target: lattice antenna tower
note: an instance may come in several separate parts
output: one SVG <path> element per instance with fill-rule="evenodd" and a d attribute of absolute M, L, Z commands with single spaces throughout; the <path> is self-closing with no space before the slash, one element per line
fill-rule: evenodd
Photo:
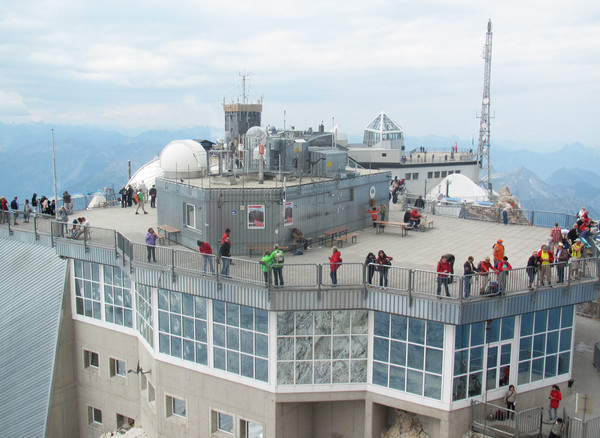
<path fill-rule="evenodd" d="M 490 19 L 487 26 L 486 41 L 483 56 L 485 61 L 483 94 L 481 115 L 479 116 L 480 120 L 480 126 L 478 148 L 478 162 L 479 166 L 483 171 L 487 171 L 487 183 L 489 192 L 492 193 L 491 167 L 490 154 L 490 86 L 491 70 L 492 48 L 492 24 Z"/>
<path fill-rule="evenodd" d="M 242 102 L 240 102 L 244 104 L 248 103 L 248 98 L 246 90 L 246 84 L 247 78 L 249 82 L 249 79 L 250 73 L 245 71 L 244 72 L 240 72 L 239 75 L 241 77 L 242 97 Z"/>

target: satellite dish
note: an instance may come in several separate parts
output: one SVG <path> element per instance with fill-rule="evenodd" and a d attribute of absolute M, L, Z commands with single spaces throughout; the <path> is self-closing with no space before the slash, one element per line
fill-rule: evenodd
<path fill-rule="evenodd" d="M 489 98 L 484 98 L 483 100 L 483 104 L 487 105 L 488 103 L 489 105 Z"/>

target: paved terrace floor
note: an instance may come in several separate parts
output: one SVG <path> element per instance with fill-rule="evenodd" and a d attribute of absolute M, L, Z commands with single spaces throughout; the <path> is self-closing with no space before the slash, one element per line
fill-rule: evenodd
<path fill-rule="evenodd" d="M 381 249 L 394 259 L 392 265 L 427 270 L 435 270 L 441 255 L 450 253 L 456 256 L 455 270 L 458 275 L 463 275 L 462 267 L 468 256 L 473 255 L 476 263 L 488 256 L 492 257 L 492 246 L 499 239 L 503 239 L 509 261 L 514 268 L 524 267 L 533 250 L 539 250 L 540 246 L 548 240 L 550 229 L 523 225 L 509 225 L 431 215 L 427 218 L 434 221 L 433 228 L 426 231 L 411 231 L 403 238 L 400 229 L 387 227 L 383 234 L 376 234 L 374 227 L 368 227 L 358 231 L 357 243 L 345 242 L 341 248 L 343 261 L 347 263 L 363 263 L 368 252 L 376 253 Z M 69 219 L 84 215 L 90 222 L 91 226 L 118 230 L 134 243 L 143 243 L 148 228 L 157 226 L 157 209 L 147 208 L 148 214 L 135 215 L 135 208 L 112 207 L 76 212 Z M 315 245 L 301 256 L 295 256 L 290 252 L 286 253 L 286 263 L 328 263 L 331 247 Z M 389 220 L 402 222 L 404 213 L 398 205 L 390 204 Z M 209 242 L 213 247 L 214 252 L 218 251 L 217 242 Z M 20 225 L 14 228 L 25 228 L 26 224 L 19 218 Z M 259 255 L 241 258 L 260 260 Z M 232 234 L 233 247 L 236 245 L 236 235 Z"/>

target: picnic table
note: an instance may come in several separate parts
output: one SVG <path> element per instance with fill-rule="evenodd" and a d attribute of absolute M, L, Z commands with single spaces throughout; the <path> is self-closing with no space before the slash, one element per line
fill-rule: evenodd
<path fill-rule="evenodd" d="M 408 223 L 402 222 L 384 221 L 378 220 L 374 222 L 377 224 L 376 231 L 376 233 L 379 234 L 384 232 L 384 227 L 401 228 L 402 232 L 401 236 L 405 236 L 408 230 L 414 228 L 408 225 Z"/>
<path fill-rule="evenodd" d="M 177 243 L 177 234 L 180 233 L 180 230 L 173 227 L 169 225 L 158 225 L 157 228 L 160 234 L 160 230 L 164 231 L 166 237 L 169 243 L 170 246 L 171 243 L 171 236 L 175 234 L 175 243 Z"/>
<path fill-rule="evenodd" d="M 320 235 L 316 238 L 321 242 L 327 243 L 327 242 L 331 237 L 331 246 L 333 246 L 333 243 L 335 239 L 343 235 L 347 235 L 348 231 L 348 227 L 340 227 L 333 229 L 326 232 L 321 235 Z"/>

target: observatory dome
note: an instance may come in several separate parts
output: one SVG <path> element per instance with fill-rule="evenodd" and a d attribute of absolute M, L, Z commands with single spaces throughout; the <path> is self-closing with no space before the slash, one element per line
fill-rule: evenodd
<path fill-rule="evenodd" d="M 163 171 L 166 178 L 189 178 L 200 177 L 205 173 L 207 161 L 207 155 L 206 151 L 201 144 L 194 140 L 174 140 L 165 146 L 160 155 L 160 166 Z"/>

